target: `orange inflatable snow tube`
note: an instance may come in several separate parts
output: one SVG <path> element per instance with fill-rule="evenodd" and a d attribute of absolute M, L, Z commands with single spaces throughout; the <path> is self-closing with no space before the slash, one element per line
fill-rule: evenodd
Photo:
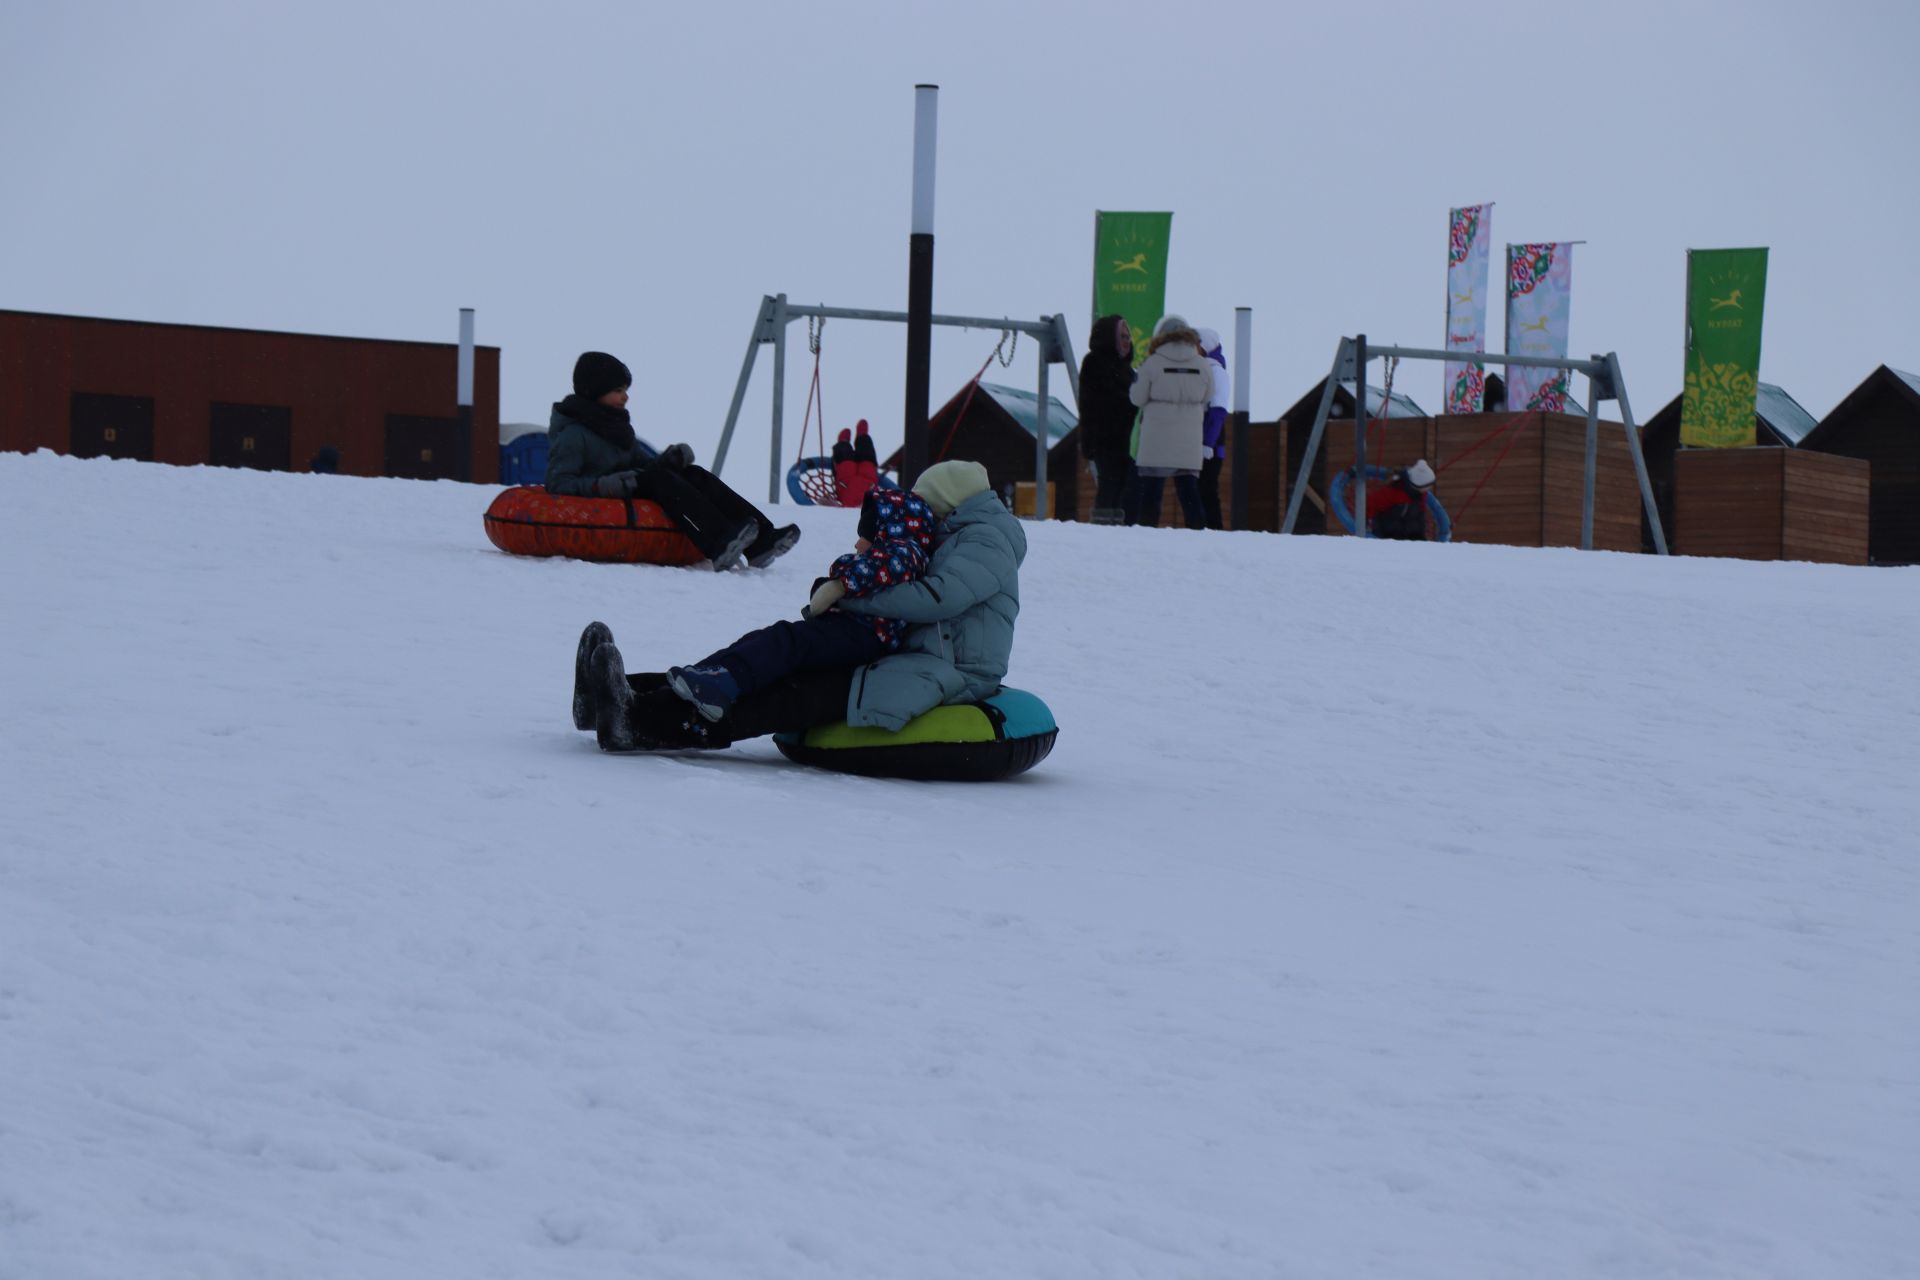
<path fill-rule="evenodd" d="M 485 513 L 484 526 L 491 543 L 508 554 L 538 557 L 561 556 L 596 562 L 643 563 L 672 566 L 691 565 L 707 558 L 655 503 L 642 499 L 618 499 L 553 495 L 540 486 L 519 486 L 503 490 Z"/>

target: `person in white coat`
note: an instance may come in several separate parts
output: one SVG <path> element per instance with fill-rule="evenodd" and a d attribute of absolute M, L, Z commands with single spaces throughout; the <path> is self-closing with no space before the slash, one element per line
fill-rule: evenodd
<path fill-rule="evenodd" d="M 1214 389 L 1213 371 L 1216 366 L 1205 356 L 1199 337 L 1183 317 L 1170 313 L 1156 324 L 1147 358 L 1136 372 L 1130 392 L 1131 401 L 1141 409 L 1135 453 L 1137 484 L 1134 506 L 1141 523 L 1156 525 L 1166 478 L 1171 477 L 1188 529 L 1202 529 L 1206 523 L 1198 479 L 1203 463 L 1203 426 Z"/>

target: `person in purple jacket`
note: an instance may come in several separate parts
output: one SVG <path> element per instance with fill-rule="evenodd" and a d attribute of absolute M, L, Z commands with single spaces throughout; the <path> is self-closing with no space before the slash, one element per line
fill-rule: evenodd
<path fill-rule="evenodd" d="M 1203 352 L 1213 364 L 1213 393 L 1203 423 L 1204 460 L 1199 476 L 1199 488 L 1207 528 L 1216 530 L 1225 529 L 1219 487 L 1225 454 L 1225 427 L 1231 401 L 1231 381 L 1227 371 L 1222 341 L 1217 331 L 1203 328 L 1198 330 Z"/>

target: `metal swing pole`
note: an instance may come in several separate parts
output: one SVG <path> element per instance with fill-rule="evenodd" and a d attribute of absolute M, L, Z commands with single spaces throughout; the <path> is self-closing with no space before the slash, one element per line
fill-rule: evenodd
<path fill-rule="evenodd" d="M 1592 550 L 1593 524 L 1597 462 L 1598 406 L 1600 396 L 1596 393 L 1597 389 L 1590 375 L 1589 396 L 1585 426 L 1583 488 L 1583 502 L 1580 545 L 1582 550 Z M 1597 363 L 1598 357 L 1591 358 Z"/>
<path fill-rule="evenodd" d="M 1620 407 L 1623 423 L 1650 527 L 1658 555 L 1665 556 L 1670 554 L 1645 461 L 1638 429 L 1634 421 L 1616 352 L 1609 352 L 1604 358 L 1605 369 L 1615 397 Z"/>
<path fill-rule="evenodd" d="M 1336 384 L 1351 358 L 1351 340 L 1343 336 L 1339 341 L 1332 367 L 1325 381 L 1308 442 L 1289 500 L 1286 514 L 1281 530 L 1284 535 L 1293 533 L 1324 432 Z"/>
<path fill-rule="evenodd" d="M 1048 483 L 1049 361 L 1045 344 L 1038 344 L 1038 365 L 1036 423 L 1035 488 L 1035 520 L 1049 519 Z"/>
<path fill-rule="evenodd" d="M 775 297 L 773 304 L 774 360 L 772 395 L 769 495 L 768 503 L 778 505 L 780 490 L 780 466 L 783 453 L 783 428 L 786 354 L 787 296 L 782 293 Z"/>
<path fill-rule="evenodd" d="M 771 323 L 773 300 L 771 296 L 763 296 L 761 307 L 757 314 L 752 333 L 711 470 L 717 475 L 721 473 L 730 447 L 731 440 L 749 384 L 759 345 L 771 340 L 768 330 Z"/>
<path fill-rule="evenodd" d="M 1237 531 L 1247 528 L 1247 509 L 1250 487 L 1250 358 L 1252 313 L 1250 307 L 1237 307 L 1235 311 L 1235 348 L 1232 379 L 1232 412 L 1229 420 L 1232 433 L 1230 449 L 1233 472 L 1229 496 L 1228 527 Z M 1280 459 L 1280 469 L 1284 474 L 1285 456 Z"/>
<path fill-rule="evenodd" d="M 1356 432 L 1354 507 L 1355 532 L 1363 539 L 1371 535 L 1365 516 L 1367 480 L 1366 469 L 1366 444 L 1368 416 L 1366 405 L 1366 385 L 1367 343 L 1364 333 L 1354 338 L 1354 348 L 1356 411 L 1354 420 Z"/>

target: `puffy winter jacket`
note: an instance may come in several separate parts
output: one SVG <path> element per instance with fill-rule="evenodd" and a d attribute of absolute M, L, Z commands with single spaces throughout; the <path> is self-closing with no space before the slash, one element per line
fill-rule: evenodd
<path fill-rule="evenodd" d="M 1199 472 L 1203 462 L 1202 432 L 1205 413 L 1213 395 L 1215 366 L 1192 341 L 1169 341 L 1149 355 L 1138 371 L 1130 392 L 1132 402 L 1142 409 L 1135 461 L 1140 468 L 1163 468 Z"/>
<path fill-rule="evenodd" d="M 1224 428 L 1231 407 L 1232 383 L 1227 371 L 1222 341 L 1216 330 L 1203 328 L 1197 330 L 1201 348 L 1212 364 L 1213 393 L 1204 419 L 1203 432 L 1203 453 L 1206 458 L 1221 459 L 1225 457 Z"/>
<path fill-rule="evenodd" d="M 615 440 L 561 411 L 557 403 L 550 416 L 548 461 L 545 485 L 549 493 L 578 496 L 595 496 L 595 482 L 605 476 L 628 470 L 642 471 L 653 465 L 657 454 L 644 442 L 636 438 L 630 446 Z"/>
<path fill-rule="evenodd" d="M 987 696 L 998 688 L 1008 669 L 1019 603 L 1018 570 L 1026 552 L 1025 529 L 990 490 L 972 495 L 942 521 L 929 569 L 919 580 L 839 602 L 839 609 L 867 616 L 903 619 L 910 623 L 900 651 L 856 671 L 848 699 L 847 723 L 898 731 L 919 714 L 943 704 L 966 702 Z"/>

